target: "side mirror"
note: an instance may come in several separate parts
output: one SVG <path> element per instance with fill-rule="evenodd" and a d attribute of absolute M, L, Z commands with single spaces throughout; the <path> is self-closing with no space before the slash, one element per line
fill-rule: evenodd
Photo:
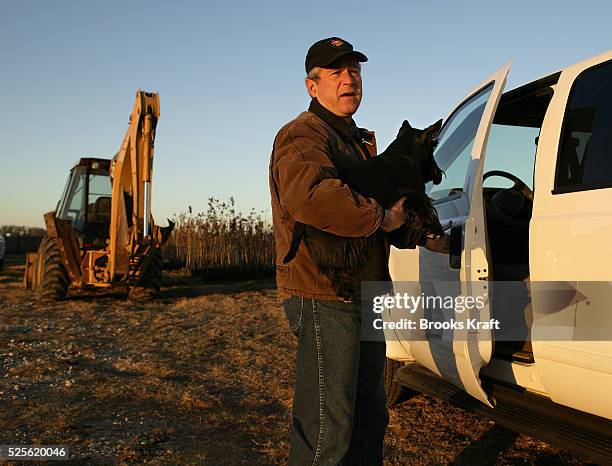
<path fill-rule="evenodd" d="M 463 225 L 452 226 L 450 233 L 449 258 L 449 264 L 450 268 L 455 269 L 461 269 L 461 259 L 463 236 Z"/>

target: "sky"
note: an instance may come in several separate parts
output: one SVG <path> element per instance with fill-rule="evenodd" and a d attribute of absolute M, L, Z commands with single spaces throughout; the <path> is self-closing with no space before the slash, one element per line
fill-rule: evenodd
<path fill-rule="evenodd" d="M 418 128 L 446 116 L 475 85 L 513 59 L 506 90 L 612 48 L 609 20 L 612 16 L 612 2 L 602 1 L 419 1 L 342 2 L 244 1 L 56 1 L 0 0 L 0 224 L 43 226 L 43 213 L 55 209 L 72 164 L 82 156 L 111 157 L 120 149 L 137 89 L 159 92 L 161 113 L 156 132 L 153 189 L 153 213 L 158 223 L 191 207 L 195 213 L 206 209 L 209 197 L 225 200 L 233 196 L 239 209 L 247 214 L 253 208 L 270 218 L 268 167 L 274 135 L 283 125 L 308 107 L 309 98 L 304 87 L 304 58 L 309 45 L 323 37 L 342 36 L 370 58 L 363 68 L 364 97 L 355 119 L 358 125 L 376 131 L 380 151 L 390 143 L 405 118 Z"/>

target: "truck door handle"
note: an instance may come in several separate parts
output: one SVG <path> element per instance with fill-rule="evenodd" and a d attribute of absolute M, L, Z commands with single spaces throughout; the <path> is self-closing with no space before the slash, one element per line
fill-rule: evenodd
<path fill-rule="evenodd" d="M 449 260 L 449 268 L 456 269 L 461 269 L 462 236 L 463 237 L 463 225 L 455 225 L 450 230 Z"/>

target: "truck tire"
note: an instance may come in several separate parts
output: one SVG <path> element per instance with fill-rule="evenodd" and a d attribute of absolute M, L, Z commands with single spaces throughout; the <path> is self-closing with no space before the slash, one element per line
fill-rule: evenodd
<path fill-rule="evenodd" d="M 64 266 L 60 249 L 55 239 L 45 235 L 39 248 L 39 267 L 42 267 L 41 274 L 41 280 L 37 288 L 37 295 L 40 300 L 56 301 L 65 299 L 70 281 L 66 270 Z"/>
<path fill-rule="evenodd" d="M 137 266 L 132 283 L 129 287 L 128 296 L 130 300 L 142 300 L 152 298 L 158 293 L 161 286 L 162 278 L 162 272 L 163 268 L 161 250 L 158 248 L 153 248 L 149 254 L 143 258 Z"/>
<path fill-rule="evenodd" d="M 404 362 L 397 361 L 386 357 L 384 379 L 385 390 L 387 397 L 387 406 L 390 407 L 396 406 L 405 401 L 411 398 L 418 393 L 401 385 L 394 379 L 395 373 L 398 369 L 404 366 Z"/>

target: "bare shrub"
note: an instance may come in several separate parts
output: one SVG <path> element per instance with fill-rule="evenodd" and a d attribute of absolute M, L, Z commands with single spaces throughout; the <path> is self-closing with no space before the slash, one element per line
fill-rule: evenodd
<path fill-rule="evenodd" d="M 182 265 L 190 270 L 204 274 L 223 276 L 261 274 L 274 270 L 274 239 L 272 227 L 263 217 L 262 212 L 256 212 L 253 208 L 247 216 L 236 210 L 233 196 L 226 202 L 210 197 L 206 211 L 194 214 L 189 206 L 189 212 L 174 216 L 175 228 L 169 240 L 163 247 L 162 252 L 166 261 Z"/>

